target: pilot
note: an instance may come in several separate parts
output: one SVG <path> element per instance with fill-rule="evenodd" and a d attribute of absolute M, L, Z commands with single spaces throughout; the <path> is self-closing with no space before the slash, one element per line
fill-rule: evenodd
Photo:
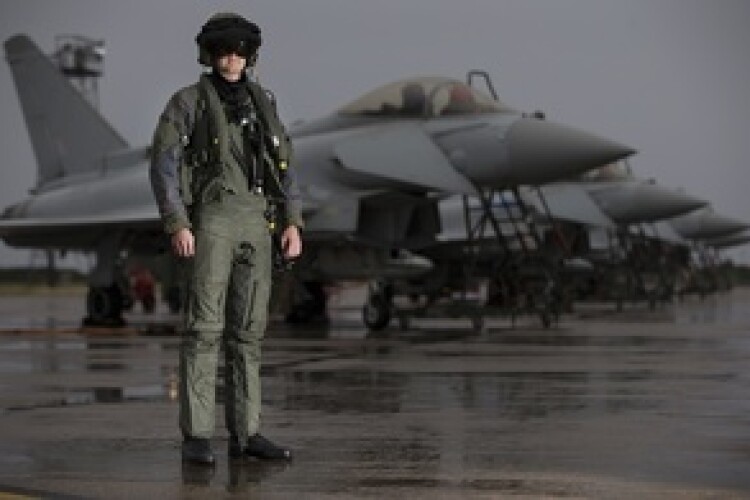
<path fill-rule="evenodd" d="M 402 101 L 400 105 L 396 105 L 389 102 L 383 104 L 379 110 L 374 113 L 388 115 L 401 115 L 411 117 L 420 117 L 425 114 L 427 102 L 427 97 L 424 89 L 421 84 L 414 82 L 409 82 L 402 87 L 400 92 Z"/>
<path fill-rule="evenodd" d="M 419 83 L 411 82 L 402 87 L 402 104 L 401 113 L 407 115 L 416 116 L 420 116 L 424 114 L 426 109 L 427 99 L 424 88 Z"/>
<path fill-rule="evenodd" d="M 219 13 L 208 19 L 196 37 L 200 63 L 211 68 L 199 81 L 174 93 L 161 115 L 153 139 L 150 178 L 165 230 L 186 277 L 185 323 L 180 352 L 179 418 L 182 437 L 182 461 L 209 465 L 215 462 L 210 440 L 214 434 L 217 361 L 220 345 L 224 346 L 225 424 L 230 435 L 228 450 L 229 458 L 291 459 L 291 451 L 259 434 L 261 397 L 260 373 L 261 343 L 267 323 L 269 294 L 271 286 L 273 241 L 278 241 L 278 251 L 288 260 L 299 256 L 302 248 L 299 192 L 290 166 L 292 145 L 265 90 L 251 78 L 261 41 L 261 31 L 256 24 L 234 13 Z M 274 240 L 270 229 L 274 224 L 278 240 Z"/>
<path fill-rule="evenodd" d="M 449 98 L 449 102 L 443 109 L 442 114 L 464 114 L 476 111 L 476 105 L 473 94 L 470 88 L 462 84 L 456 84 L 451 87 Z"/>

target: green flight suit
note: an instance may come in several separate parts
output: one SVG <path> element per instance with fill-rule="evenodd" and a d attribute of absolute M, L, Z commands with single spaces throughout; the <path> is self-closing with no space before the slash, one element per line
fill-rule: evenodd
<path fill-rule="evenodd" d="M 192 228 L 195 238 L 195 257 L 187 260 L 185 332 L 180 353 L 180 425 L 184 437 L 211 438 L 215 425 L 215 388 L 219 348 L 224 347 L 225 415 L 227 430 L 241 442 L 258 431 L 261 405 L 261 384 L 260 380 L 261 342 L 265 331 L 272 275 L 272 248 L 268 222 L 265 216 L 267 201 L 263 194 L 258 194 L 248 185 L 249 160 L 256 152 L 248 151 L 242 125 L 229 121 L 218 95 L 205 75 L 198 84 L 183 89 L 174 95 L 161 117 L 154 138 L 151 171 L 152 184 L 167 232 L 171 233 L 183 227 Z M 189 150 L 201 118 L 210 120 L 212 154 Z M 287 211 L 286 225 L 303 225 L 297 204 L 293 202 Z M 190 167 L 188 183 L 184 181 L 188 154 L 213 160 Z M 271 129 L 283 130 L 274 113 Z M 258 112 L 258 107 L 249 96 L 246 104 Z"/>
<path fill-rule="evenodd" d="M 181 396 L 180 423 L 184 435 L 207 438 L 213 434 L 217 356 L 222 338 L 225 352 L 225 414 L 227 430 L 241 440 L 258 431 L 261 401 L 261 384 L 259 374 L 262 341 L 267 321 L 267 311 L 271 282 L 271 243 L 267 221 L 264 216 L 265 198 L 256 195 L 219 193 L 218 199 L 202 203 L 195 214 L 195 255 L 187 285 L 186 330 L 180 357 Z"/>

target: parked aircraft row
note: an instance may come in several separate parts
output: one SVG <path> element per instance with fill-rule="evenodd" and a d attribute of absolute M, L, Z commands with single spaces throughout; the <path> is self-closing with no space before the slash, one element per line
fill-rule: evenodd
<path fill-rule="evenodd" d="M 695 255 L 750 240 L 747 224 L 714 214 L 705 201 L 633 176 L 623 161 L 636 151 L 618 142 L 545 119 L 540 113 L 524 114 L 499 101 L 487 73 L 473 71 L 463 81 L 440 77 L 407 78 L 375 89 L 329 115 L 291 128 L 306 223 L 304 257 L 292 268 L 297 289 L 288 320 L 302 322 L 326 316 L 324 285 L 343 280 L 368 280 L 372 287 L 362 315 L 369 328 L 383 328 L 395 314 L 403 322 L 413 315 L 463 314 L 480 321 L 485 314 L 537 314 L 548 325 L 571 300 L 595 295 L 598 289 L 618 290 L 619 298 L 665 298 L 678 291 L 677 277 L 695 270 Z M 127 290 L 120 284 L 124 260 L 165 253 L 168 247 L 148 181 L 147 147 L 132 148 L 78 92 L 47 56 L 28 37 L 18 34 L 4 43 L 37 162 L 37 182 L 26 199 L 6 208 L 0 217 L 0 236 L 9 246 L 95 253 L 87 305 L 89 323 L 117 323 L 127 302 Z M 480 287 L 484 296 L 470 304 L 467 298 Z M 168 293 L 175 308 L 179 305 L 175 294 Z"/>

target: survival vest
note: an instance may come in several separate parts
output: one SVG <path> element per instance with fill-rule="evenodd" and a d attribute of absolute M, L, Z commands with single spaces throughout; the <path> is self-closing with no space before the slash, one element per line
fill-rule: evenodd
<path fill-rule="evenodd" d="M 184 204 L 189 206 L 200 199 L 209 181 L 219 175 L 217 169 L 231 157 L 231 143 L 229 125 L 223 105 L 207 75 L 202 75 L 197 85 L 197 92 L 194 123 L 191 136 L 183 138 L 184 152 L 180 166 L 180 191 Z M 248 188 L 260 187 L 267 198 L 282 202 L 286 197 L 283 187 L 283 182 L 292 154 L 291 143 L 271 101 L 262 86 L 248 80 L 247 85 L 254 109 L 255 123 L 243 126 L 245 165 L 246 172 L 253 171 L 254 177 L 249 175 L 248 182 L 256 185 Z"/>

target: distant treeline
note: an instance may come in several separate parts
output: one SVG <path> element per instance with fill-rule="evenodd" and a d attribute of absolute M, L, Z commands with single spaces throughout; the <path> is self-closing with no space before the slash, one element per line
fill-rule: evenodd
<path fill-rule="evenodd" d="M 733 283 L 737 285 L 750 285 L 750 266 L 733 266 L 732 273 Z"/>
<path fill-rule="evenodd" d="M 61 269 L 51 270 L 44 268 L 10 268 L 4 269 L 0 268 L 0 284 L 36 284 L 40 285 L 59 284 L 85 284 L 87 281 L 87 275 L 77 270 L 69 269 Z"/>
<path fill-rule="evenodd" d="M 87 275 L 80 271 L 72 269 L 58 269 L 51 271 L 45 268 L 0 268 L 0 284 L 26 284 L 42 285 L 57 284 L 87 284 Z M 733 265 L 729 271 L 733 284 L 738 285 L 750 285 L 750 266 L 742 265 Z"/>

